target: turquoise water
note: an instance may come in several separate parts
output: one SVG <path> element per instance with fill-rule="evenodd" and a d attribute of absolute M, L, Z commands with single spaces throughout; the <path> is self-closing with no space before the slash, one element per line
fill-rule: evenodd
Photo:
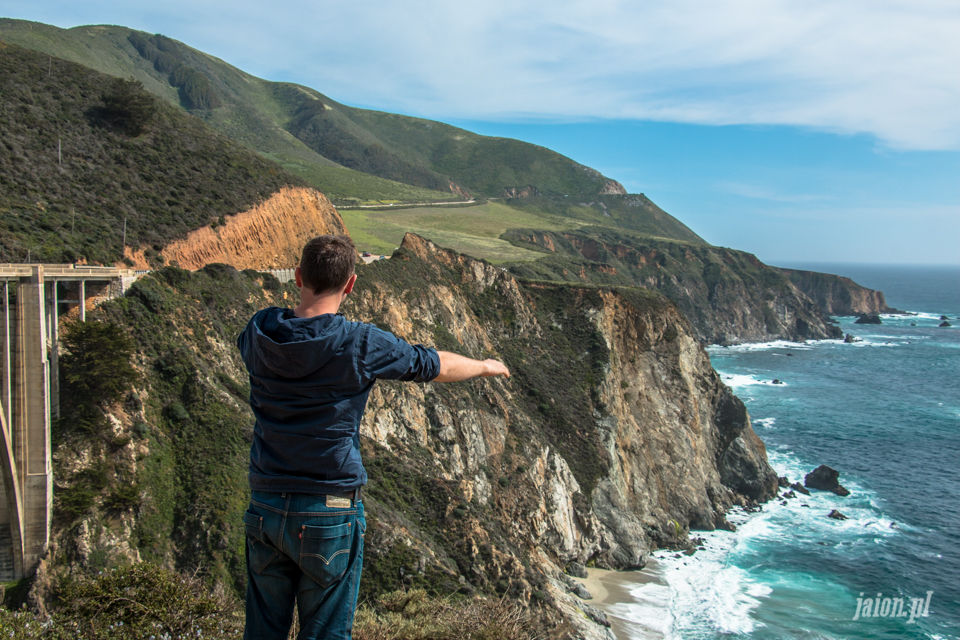
<path fill-rule="evenodd" d="M 756 431 L 766 443 L 771 463 L 779 474 L 802 483 L 804 475 L 822 463 L 841 471 L 840 482 L 853 492 L 846 499 L 824 492 L 766 505 L 760 515 L 733 515 L 739 531 L 705 534 L 707 549 L 687 558 L 658 552 L 671 592 L 672 636 L 683 638 L 960 638 L 960 338 L 960 268 L 796 265 L 849 276 L 865 286 L 883 290 L 891 306 L 920 314 L 915 316 L 884 316 L 882 326 L 853 324 L 854 318 L 839 318 L 843 330 L 863 340 L 855 344 L 824 340 L 807 344 L 781 343 L 709 349 L 714 367 L 747 405 Z M 904 598 L 908 615 L 912 598 L 928 598 L 927 616 L 908 617 L 856 617 L 859 599 Z M 850 518 L 841 522 L 825 518 L 835 508 Z M 954 328 L 938 328 L 941 314 L 948 315 Z M 784 385 L 770 384 L 775 377 Z"/>

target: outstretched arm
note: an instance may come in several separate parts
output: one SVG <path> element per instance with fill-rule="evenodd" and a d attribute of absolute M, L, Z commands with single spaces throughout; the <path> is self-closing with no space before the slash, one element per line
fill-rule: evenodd
<path fill-rule="evenodd" d="M 481 361 L 468 358 L 448 351 L 438 351 L 440 362 L 440 373 L 433 381 L 438 382 L 455 382 L 478 377 L 488 377 L 503 376 L 509 378 L 510 373 L 506 366 L 496 359 L 489 359 Z"/>

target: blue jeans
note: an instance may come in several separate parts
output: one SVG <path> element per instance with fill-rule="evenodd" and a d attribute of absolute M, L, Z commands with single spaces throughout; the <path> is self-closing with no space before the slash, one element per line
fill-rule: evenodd
<path fill-rule="evenodd" d="M 326 496 L 290 493 L 270 493 L 253 491 L 249 508 L 245 514 L 247 575 L 245 640 L 286 640 L 292 623 L 294 600 L 297 605 L 300 624 L 299 640 L 350 640 L 362 566 L 363 539 L 366 527 L 362 502 L 347 500 L 349 507 L 326 506 Z"/>

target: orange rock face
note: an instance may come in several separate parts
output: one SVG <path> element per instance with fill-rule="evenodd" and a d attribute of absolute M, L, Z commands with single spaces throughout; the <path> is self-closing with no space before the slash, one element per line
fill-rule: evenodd
<path fill-rule="evenodd" d="M 168 264 L 176 262 L 181 268 L 195 270 L 212 263 L 225 263 L 240 269 L 248 268 L 261 270 L 293 267 L 298 265 L 302 248 L 308 240 L 318 235 L 329 234 L 347 235 L 347 230 L 339 214 L 324 194 L 312 189 L 285 187 L 264 202 L 247 211 L 226 218 L 226 224 L 215 229 L 204 227 L 190 232 L 187 237 L 167 245 L 161 252 Z M 151 269 L 144 255 L 144 249 L 134 250 L 128 248 L 125 255 L 135 263 L 137 269 Z"/>

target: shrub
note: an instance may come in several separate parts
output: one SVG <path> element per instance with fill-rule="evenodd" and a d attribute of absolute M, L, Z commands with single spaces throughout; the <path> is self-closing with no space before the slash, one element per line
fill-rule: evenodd
<path fill-rule="evenodd" d="M 531 640 L 534 636 L 530 617 L 519 605 L 504 598 L 494 600 L 481 598 L 465 599 L 452 597 L 432 598 L 422 589 L 413 589 L 408 592 L 396 591 L 378 598 L 373 607 L 361 605 L 357 610 L 353 636 L 358 640 L 437 640 L 449 638 L 464 640 Z"/>
<path fill-rule="evenodd" d="M 61 584 L 58 595 L 63 607 L 48 620 L 24 610 L 13 612 L 0 608 L 0 637 L 14 639 L 41 638 L 48 640 L 75 638 L 122 640 L 148 638 L 238 638 L 242 631 L 242 621 L 234 604 L 219 590 L 210 591 L 197 575 L 182 575 L 148 563 L 144 563 L 109 571 Z"/>
<path fill-rule="evenodd" d="M 130 363 L 134 347 L 133 343 L 121 327 L 113 323 L 93 321 L 75 321 L 66 324 L 61 341 L 65 351 L 60 357 L 61 379 L 66 385 L 66 399 L 71 403 L 79 405 L 91 405 L 108 404 L 120 400 L 138 378 L 137 373 Z"/>
<path fill-rule="evenodd" d="M 128 80 L 118 78 L 113 82 L 108 91 L 101 95 L 102 106 L 100 113 L 102 119 L 128 135 L 137 136 L 142 133 L 153 118 L 157 110 L 153 96 L 144 90 L 142 83 L 132 78 Z"/>
<path fill-rule="evenodd" d="M 140 503 L 140 489 L 138 484 L 118 484 L 104 501 L 104 505 L 109 509 L 115 511 L 127 511 L 139 507 Z"/>

